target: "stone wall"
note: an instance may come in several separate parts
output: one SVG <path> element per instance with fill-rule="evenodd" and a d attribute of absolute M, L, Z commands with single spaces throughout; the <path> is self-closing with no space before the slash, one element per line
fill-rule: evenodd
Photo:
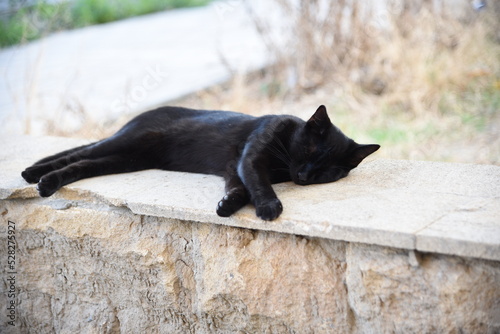
<path fill-rule="evenodd" d="M 284 206 L 283 214 L 275 222 L 257 220 L 254 208 L 249 205 L 230 218 L 220 218 L 215 213 L 216 204 L 224 194 L 222 179 L 214 176 L 153 170 L 87 179 L 68 185 L 49 198 L 40 198 L 35 189 L 21 178 L 20 171 L 42 157 L 86 143 L 82 140 L 50 137 L 0 137 L 2 148 L 0 152 L 0 278 L 0 333 L 355 333 L 500 333 L 500 166 L 493 166 L 386 160 L 366 161 L 347 177 L 335 183 L 302 187 L 287 183 L 273 186 Z"/>
<path fill-rule="evenodd" d="M 6 255 L 6 219 L 15 222 L 17 243 L 17 318 L 15 327 L 6 326 L 9 332 L 30 333 L 394 333 L 498 333 L 500 329 L 500 262 L 424 253 L 386 247 L 178 220 L 133 214 L 128 209 L 110 206 L 98 202 L 32 199 L 12 199 L 0 202 L 2 221 L 0 252 Z M 8 305 L 7 296 L 4 292 L 0 296 L 0 305 Z M 8 277 L 3 267 L 2 277 Z M 6 321 L 4 308 L 2 323 Z"/>

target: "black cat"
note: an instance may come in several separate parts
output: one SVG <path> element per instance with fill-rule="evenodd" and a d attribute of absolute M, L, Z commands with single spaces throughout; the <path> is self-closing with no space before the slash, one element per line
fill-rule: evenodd
<path fill-rule="evenodd" d="M 50 196 L 63 186 L 81 179 L 102 175 L 152 169 L 159 169 L 220 175 L 225 178 L 227 193 L 218 204 L 217 214 L 226 218 L 251 201 L 255 205 L 257 216 L 265 220 L 273 220 L 282 213 L 282 205 L 272 188 L 271 184 L 290 180 L 299 185 L 332 182 L 344 177 L 366 157 L 378 149 L 379 145 L 359 145 L 345 135 L 331 123 L 324 106 L 320 106 L 311 118 L 306 122 L 296 117 L 287 115 L 254 117 L 234 112 L 195 110 L 176 107 L 164 107 L 144 113 L 134 118 L 113 136 L 95 143 L 68 150 L 41 160 L 22 172 L 22 176 L 28 183 L 38 183 L 37 189 L 42 197 Z"/>

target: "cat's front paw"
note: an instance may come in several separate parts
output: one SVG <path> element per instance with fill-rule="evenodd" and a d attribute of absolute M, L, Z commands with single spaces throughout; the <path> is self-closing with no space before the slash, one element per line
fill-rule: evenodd
<path fill-rule="evenodd" d="M 245 194 L 241 194 L 237 192 L 230 192 L 220 200 L 218 204 L 216 212 L 219 216 L 224 217 L 228 217 L 230 216 L 240 209 L 249 202 L 248 198 Z"/>
<path fill-rule="evenodd" d="M 57 175 L 52 175 L 48 174 L 50 175 L 43 176 L 38 183 L 37 188 L 38 191 L 41 197 L 48 197 L 55 193 L 60 187 L 60 183 L 58 178 Z"/>
<path fill-rule="evenodd" d="M 258 217 L 264 220 L 268 221 L 273 220 L 279 217 L 283 210 L 283 208 L 282 204 L 278 198 L 276 198 L 256 205 L 256 213 Z"/>

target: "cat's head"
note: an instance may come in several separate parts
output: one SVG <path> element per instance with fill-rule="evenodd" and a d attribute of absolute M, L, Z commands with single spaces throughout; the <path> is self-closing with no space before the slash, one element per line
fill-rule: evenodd
<path fill-rule="evenodd" d="M 358 144 L 353 140 L 344 135 L 337 127 L 333 125 L 328 116 L 325 106 L 321 105 L 313 115 L 296 134 L 291 144 L 290 153 L 292 160 L 290 170 L 292 180 L 297 184 L 302 185 L 334 182 L 348 175 L 349 171 L 358 166 L 362 160 L 380 148 L 380 145 L 374 144 L 364 145 Z"/>

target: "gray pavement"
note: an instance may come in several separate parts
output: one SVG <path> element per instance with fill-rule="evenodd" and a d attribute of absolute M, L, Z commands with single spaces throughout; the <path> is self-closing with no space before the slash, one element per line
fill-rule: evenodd
<path fill-rule="evenodd" d="M 145 110 L 229 79 L 233 70 L 243 72 L 262 67 L 269 63 L 269 53 L 251 21 L 244 1 L 217 1 L 206 7 L 168 11 L 81 29 L 56 33 L 41 40 L 24 45 L 0 50 L 0 129 L 4 135 L 22 134 L 41 135 L 46 134 L 46 120 L 56 120 L 59 126 L 69 130 L 78 128 L 81 124 L 79 114 L 83 112 L 94 120 L 105 122 L 121 115 Z M 265 1 L 255 1 L 252 5 L 261 4 Z"/>

